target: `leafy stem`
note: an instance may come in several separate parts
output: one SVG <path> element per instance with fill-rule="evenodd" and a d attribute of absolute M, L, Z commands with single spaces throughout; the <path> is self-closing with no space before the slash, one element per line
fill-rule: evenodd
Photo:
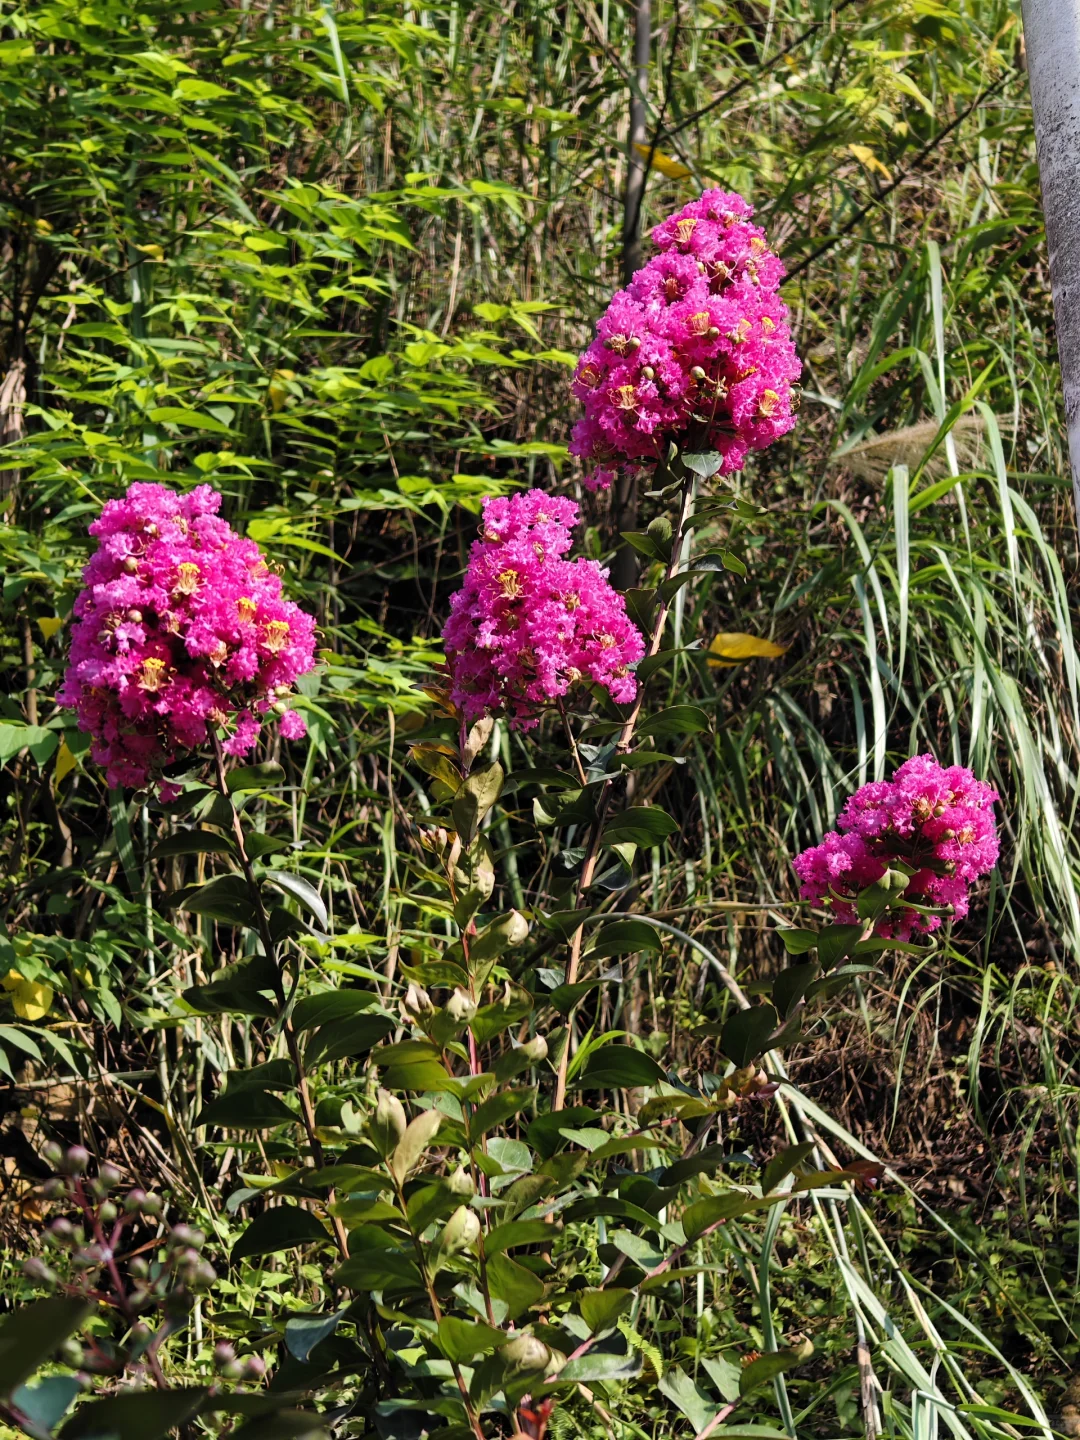
<path fill-rule="evenodd" d="M 267 912 L 247 849 L 242 821 L 229 790 L 224 753 L 216 729 L 209 725 L 208 730 L 212 741 L 219 790 L 229 807 L 237 854 L 245 879 L 256 917 L 258 933 L 266 956 L 273 966 L 273 986 L 287 1048 L 296 1079 L 296 1089 L 300 1105 L 301 1118 L 315 1166 L 320 1169 L 326 1164 L 323 1149 L 317 1134 L 315 1115 L 305 1069 L 292 1019 L 288 1013 L 282 966 L 271 934 Z M 333 1213 L 335 1195 L 332 1187 L 328 1193 L 327 1204 L 336 1243 L 343 1258 L 348 1256 L 347 1234 L 342 1219 Z"/>
<path fill-rule="evenodd" d="M 675 577 L 680 562 L 683 537 L 693 504 L 695 475 L 687 471 L 681 490 L 677 519 L 670 540 L 670 551 L 660 588 L 660 599 L 644 659 L 653 658 L 660 650 L 671 604 L 664 591 L 665 584 Z M 593 881 L 600 854 L 602 836 L 613 794 L 614 776 L 608 776 L 603 782 L 598 796 L 577 891 L 576 908 L 583 909 L 587 902 L 587 893 Z M 639 686 L 633 709 L 621 728 L 616 745 L 616 755 L 620 757 L 629 752 L 643 705 L 643 686 Z M 569 1028 L 573 1020 L 573 1008 L 567 1018 L 567 1039 L 559 1064 L 552 1111 L 561 1111 L 565 1105 L 567 1074 L 570 1055 Z M 578 979 L 584 930 L 583 922 L 575 930 L 571 938 L 569 959 L 565 980 L 566 985 L 573 985 Z"/>

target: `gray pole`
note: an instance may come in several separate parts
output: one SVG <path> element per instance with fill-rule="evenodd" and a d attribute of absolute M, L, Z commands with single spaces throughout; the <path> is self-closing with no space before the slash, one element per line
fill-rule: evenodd
<path fill-rule="evenodd" d="M 1076 513 L 1080 519 L 1080 0 L 1022 0 L 1022 13 L 1045 223 Z"/>

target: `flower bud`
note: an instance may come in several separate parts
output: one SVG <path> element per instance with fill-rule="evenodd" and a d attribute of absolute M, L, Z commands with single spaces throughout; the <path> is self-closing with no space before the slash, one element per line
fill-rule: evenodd
<path fill-rule="evenodd" d="M 205 1260 L 201 1260 L 195 1265 L 190 1282 L 193 1289 L 208 1289 L 214 1285 L 218 1278 L 217 1273 L 212 1264 Z"/>
<path fill-rule="evenodd" d="M 474 1018 L 478 1007 L 475 1000 L 465 991 L 458 986 L 453 993 L 445 1008 L 447 1015 L 457 1024 L 466 1025 Z"/>
<path fill-rule="evenodd" d="M 139 568 L 139 562 L 137 558 L 133 556 L 127 556 L 123 563 L 123 569 L 126 574 L 136 574 Z"/>
<path fill-rule="evenodd" d="M 205 1243 L 206 1236 L 202 1231 L 184 1224 L 174 1226 L 168 1239 L 168 1245 L 190 1247 L 196 1254 Z"/>
<path fill-rule="evenodd" d="M 536 1036 L 519 1047 L 519 1053 L 527 1059 L 529 1064 L 538 1064 L 547 1058 L 548 1050 L 546 1039 L 542 1036 Z"/>
<path fill-rule="evenodd" d="M 64 1152 L 61 1146 L 55 1141 L 49 1141 L 42 1148 L 42 1158 L 54 1168 L 59 1168 L 64 1157 Z"/>
<path fill-rule="evenodd" d="M 54 1176 L 45 1182 L 43 1189 L 44 1199 L 55 1200 L 65 1197 L 68 1193 L 68 1187 L 66 1181 L 60 1177 Z"/>
<path fill-rule="evenodd" d="M 109 1224 L 116 1220 L 119 1213 L 117 1206 L 112 1201 L 103 1201 L 98 1208 L 98 1219 L 104 1224 Z"/>
<path fill-rule="evenodd" d="M 473 1248 L 479 1238 L 481 1229 L 479 1216 L 465 1204 L 456 1209 L 446 1223 L 441 1236 L 440 1247 L 443 1255 L 453 1255 Z"/>
<path fill-rule="evenodd" d="M 60 1168 L 66 1173 L 73 1175 L 82 1174 L 86 1169 L 90 1160 L 89 1152 L 79 1144 L 69 1148 L 60 1161 Z"/>
<path fill-rule="evenodd" d="M 84 1365 L 84 1353 L 83 1346 L 73 1337 L 68 1337 L 62 1343 L 59 1348 L 60 1353 L 67 1364 L 73 1367 Z"/>
<path fill-rule="evenodd" d="M 75 1234 L 74 1226 L 66 1218 L 58 1217 L 50 1225 L 45 1233 L 47 1237 L 57 1243 L 66 1245 L 73 1241 Z"/>
<path fill-rule="evenodd" d="M 219 1368 L 235 1360 L 236 1354 L 234 1346 L 227 1341 L 221 1341 L 216 1344 L 213 1354 L 214 1362 Z"/>
<path fill-rule="evenodd" d="M 99 1167 L 97 1182 L 106 1191 L 112 1189 L 121 1182 L 121 1172 L 112 1164 L 106 1163 Z"/>
<path fill-rule="evenodd" d="M 32 1282 L 50 1287 L 55 1286 L 58 1282 L 58 1277 L 54 1271 L 38 1258 L 32 1257 L 24 1262 L 22 1269 L 24 1276 Z"/>
<path fill-rule="evenodd" d="M 143 1256 L 136 1256 L 129 1263 L 129 1272 L 134 1280 L 143 1280 L 149 1277 L 150 1270 L 149 1263 Z"/>
<path fill-rule="evenodd" d="M 244 1367 L 239 1360 L 233 1360 L 226 1363 L 221 1367 L 221 1371 L 223 1378 L 231 1380 L 238 1380 L 244 1377 Z"/>
<path fill-rule="evenodd" d="M 406 1017 L 419 1022 L 435 1013 L 435 1007 L 427 990 L 410 982 L 405 998 L 402 1003 L 402 1009 Z"/>
<path fill-rule="evenodd" d="M 460 1166 L 446 1179 L 446 1185 L 451 1194 L 464 1199 L 471 1198 L 475 1193 L 475 1186 L 470 1172 L 464 1166 Z"/>
<path fill-rule="evenodd" d="M 143 1197 L 140 1207 L 143 1214 L 154 1217 L 159 1217 L 163 1212 L 163 1204 L 161 1198 L 157 1194 L 149 1193 Z"/>
<path fill-rule="evenodd" d="M 125 1198 L 123 1203 L 125 1211 L 132 1213 L 137 1212 L 141 1210 L 147 1198 L 146 1193 L 140 1189 L 133 1189 Z"/>
<path fill-rule="evenodd" d="M 244 1370 L 243 1378 L 250 1380 L 258 1380 L 264 1378 L 267 1366 L 260 1356 L 248 1356 L 242 1369 Z"/>
<path fill-rule="evenodd" d="M 403 1105 L 398 1098 L 385 1089 L 379 1088 L 376 1109 L 369 1121 L 368 1130 L 372 1143 L 383 1157 L 392 1154 L 405 1133 L 407 1121 Z"/>
<path fill-rule="evenodd" d="M 534 1372 L 546 1370 L 550 1362 L 552 1353 L 547 1345 L 534 1336 L 522 1333 L 500 1348 L 499 1355 L 508 1369 L 526 1372 Z"/>

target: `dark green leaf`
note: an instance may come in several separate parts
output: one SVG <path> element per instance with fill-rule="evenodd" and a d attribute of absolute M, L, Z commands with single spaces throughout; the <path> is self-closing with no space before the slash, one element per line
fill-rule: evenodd
<path fill-rule="evenodd" d="M 328 928 L 329 918 L 325 905 L 317 891 L 305 878 L 292 873 L 269 869 L 266 873 L 266 879 L 292 898 L 314 915 L 319 924 L 324 930 Z"/>
<path fill-rule="evenodd" d="M 264 1090 L 242 1089 L 236 1092 L 221 1095 L 206 1105 L 194 1121 L 196 1125 L 216 1126 L 228 1129 L 270 1129 L 287 1122 L 294 1122 L 298 1117 L 276 1096 Z"/>
<path fill-rule="evenodd" d="M 577 1292 L 575 1298 L 581 1314 L 591 1332 L 595 1334 L 610 1329 L 618 1318 L 630 1308 L 634 1299 L 633 1291 L 616 1288 L 594 1288 Z"/>
<path fill-rule="evenodd" d="M 256 1416 L 230 1434 L 230 1440 L 323 1440 L 327 1433 L 317 1414 L 291 1409 L 283 1409 L 267 1415 Z"/>
<path fill-rule="evenodd" d="M 175 1428 L 184 1424 L 198 1414 L 208 1396 L 206 1388 L 181 1389 L 170 1388 L 162 1390 L 153 1389 L 123 1393 L 81 1405 L 63 1427 L 60 1440 L 159 1440 Z"/>
<path fill-rule="evenodd" d="M 723 462 L 723 458 L 721 454 L 713 449 L 708 451 L 684 453 L 680 455 L 683 466 L 703 479 L 709 479 L 719 471 Z"/>
<path fill-rule="evenodd" d="M 247 883 L 241 875 L 226 875 L 218 877 L 199 887 L 183 892 L 183 896 L 178 902 L 178 908 L 194 913 L 201 914 L 225 924 L 250 927 L 256 923 L 256 912 Z"/>
<path fill-rule="evenodd" d="M 562 1227 L 560 1221 L 528 1220 L 507 1222 L 495 1226 L 485 1238 L 485 1254 L 491 1256 L 523 1245 L 544 1244 L 548 1245 L 559 1236 Z"/>
<path fill-rule="evenodd" d="M 679 827 L 676 821 L 658 806 L 632 807 L 609 820 L 603 831 L 603 844 L 610 846 L 629 843 L 648 848 L 658 845 L 668 836 L 678 831 Z"/>
<path fill-rule="evenodd" d="M 21 1385 L 12 1394 L 12 1404 L 28 1419 L 42 1430 L 52 1431 L 69 1408 L 73 1400 L 82 1390 L 82 1383 L 76 1376 L 54 1375 L 41 1380 L 34 1386 Z"/>
<path fill-rule="evenodd" d="M 288 1350 L 297 1360 L 306 1363 L 313 1349 L 335 1332 L 345 1312 L 339 1311 L 328 1315 L 295 1315 L 289 1318 L 285 1327 L 285 1343 Z"/>
<path fill-rule="evenodd" d="M 494 1128 L 502 1125 L 513 1116 L 532 1106 L 538 1090 L 534 1087 L 522 1087 L 493 1095 L 476 1108 L 468 1122 L 468 1131 L 473 1144 Z"/>
<path fill-rule="evenodd" d="M 152 852 L 154 859 L 197 854 L 234 854 L 236 850 L 235 842 L 213 831 L 201 829 L 193 829 L 179 832 L 162 840 L 155 845 Z"/>
<path fill-rule="evenodd" d="M 307 996 L 295 1005 L 292 1014 L 294 1028 L 298 1032 L 350 1017 L 380 1005 L 382 1000 L 378 994 L 368 991 L 343 989 L 345 990 L 330 990 Z"/>
<path fill-rule="evenodd" d="M 687 735 L 706 732 L 710 727 L 710 720 L 705 711 L 692 705 L 675 705 L 647 718 L 638 725 L 636 733 L 639 738 L 650 736 Z"/>
<path fill-rule="evenodd" d="M 703 1430 L 715 1416 L 719 1408 L 714 1398 L 701 1389 L 680 1367 L 676 1366 L 665 1372 L 659 1383 L 659 1389 L 690 1421 L 696 1433 Z"/>
<path fill-rule="evenodd" d="M 740 1396 L 744 1398 L 779 1375 L 806 1361 L 808 1357 L 799 1350 L 787 1349 L 762 1355 L 743 1367 L 740 1379 Z"/>
<path fill-rule="evenodd" d="M 531 1271 L 511 1260 L 504 1253 L 492 1256 L 486 1267 L 491 1295 L 507 1304 L 509 1318 L 515 1320 L 529 1308 L 543 1297 L 545 1288 L 542 1281 Z"/>
<path fill-rule="evenodd" d="M 273 761 L 236 768 L 227 774 L 227 786 L 230 794 L 251 790 L 268 789 L 281 784 L 285 777 L 284 768 Z"/>
<path fill-rule="evenodd" d="M 475 1355 L 491 1353 L 509 1339 L 509 1335 L 477 1320 L 466 1321 L 453 1317 L 445 1317 L 439 1322 L 437 1342 L 441 1351 L 450 1360 L 458 1363 L 471 1361 Z"/>
<path fill-rule="evenodd" d="M 818 957 L 823 969 L 828 970 L 846 955 L 850 954 L 862 935 L 863 927 L 858 925 L 832 925 L 822 930 L 818 937 Z"/>
<path fill-rule="evenodd" d="M 770 1193 L 778 1187 L 783 1179 L 793 1171 L 812 1151 L 814 1147 L 813 1142 L 800 1142 L 782 1150 L 768 1162 L 761 1172 L 761 1186 L 764 1193 Z"/>
<path fill-rule="evenodd" d="M 582 1075 L 574 1082 L 577 1088 L 591 1089 L 610 1088 L 630 1088 L 653 1085 L 665 1078 L 664 1070 L 650 1056 L 629 1046 L 614 1044 L 594 1051 L 588 1058 Z"/>
<path fill-rule="evenodd" d="M 638 919 L 607 922 L 597 932 L 587 948 L 587 954 L 594 958 L 645 952 L 660 954 L 663 947 L 661 934 L 646 921 Z"/>
<path fill-rule="evenodd" d="M 724 1054 L 739 1068 L 745 1067 L 763 1053 L 768 1038 L 777 1027 L 779 1017 L 771 1004 L 763 1004 L 748 1009 L 735 1012 L 725 1023 L 721 1032 L 720 1043 Z"/>
<path fill-rule="evenodd" d="M 795 1007 L 803 997 L 819 970 L 818 964 L 813 961 L 789 966 L 776 977 L 772 986 L 772 999 L 780 1017 L 787 1018 Z"/>
<path fill-rule="evenodd" d="M 0 1396 L 7 1395 L 29 1377 L 53 1354 L 64 1340 L 81 1326 L 94 1310 L 92 1305 L 75 1298 L 56 1296 L 37 1301 L 19 1307 L 0 1324 Z"/>
<path fill-rule="evenodd" d="M 246 1258 L 271 1254 L 328 1240 L 328 1233 L 320 1221 L 309 1211 L 298 1206 L 282 1204 L 266 1210 L 250 1223 L 232 1248 L 231 1258 L 234 1262 Z"/>
<path fill-rule="evenodd" d="M 396 1028 L 398 1022 L 382 1014 L 371 1015 L 362 1014 L 325 1024 L 311 1037 L 305 1050 L 305 1063 L 311 1066 L 365 1053 Z"/>

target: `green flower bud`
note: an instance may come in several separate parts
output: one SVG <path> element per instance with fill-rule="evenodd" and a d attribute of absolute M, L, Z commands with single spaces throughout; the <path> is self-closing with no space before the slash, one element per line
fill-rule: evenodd
<path fill-rule="evenodd" d="M 445 1007 L 447 1015 L 456 1023 L 462 1025 L 467 1025 L 475 1015 L 478 1007 L 475 1000 L 465 991 L 458 986 Z"/>
<path fill-rule="evenodd" d="M 472 1249 L 478 1241 L 481 1229 L 479 1216 L 466 1205 L 462 1205 L 450 1216 L 443 1230 L 440 1242 L 440 1248 L 443 1255 L 448 1256 Z"/>
<path fill-rule="evenodd" d="M 461 1166 L 447 1178 L 446 1185 L 451 1194 L 464 1199 L 471 1198 L 475 1193 L 475 1186 L 471 1175 L 465 1166 Z"/>
<path fill-rule="evenodd" d="M 508 1370 L 523 1372 L 535 1372 L 547 1370 L 552 1358 L 552 1353 L 547 1345 L 534 1336 L 522 1333 L 500 1348 L 499 1355 Z"/>
<path fill-rule="evenodd" d="M 376 1150 L 385 1158 L 393 1153 L 405 1132 L 407 1124 L 404 1108 L 400 1100 L 385 1089 L 379 1088 L 376 1111 L 370 1118 L 368 1128 L 369 1137 Z"/>

